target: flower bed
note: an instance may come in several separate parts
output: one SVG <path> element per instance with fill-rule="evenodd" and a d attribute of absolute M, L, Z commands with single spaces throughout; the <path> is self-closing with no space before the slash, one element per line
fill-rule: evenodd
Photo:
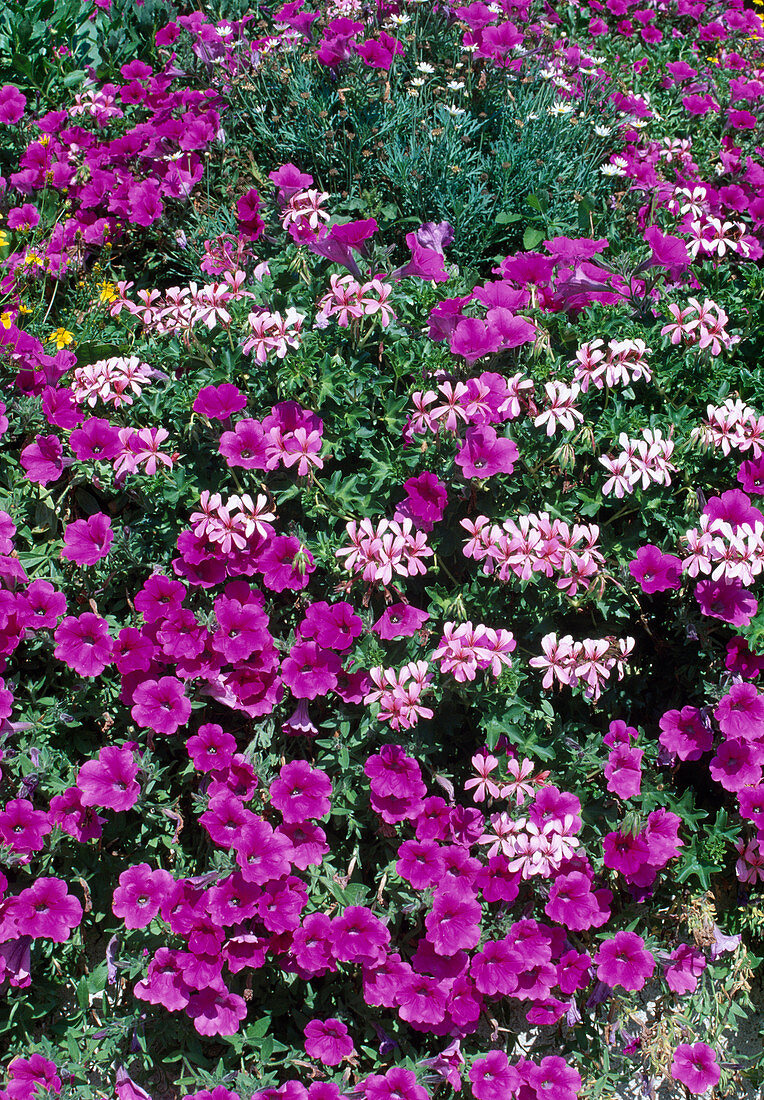
<path fill-rule="evenodd" d="M 764 561 L 763 152 L 764 30 L 758 6 L 693 2 L 434 4 L 429 0 L 221 9 L 209 14 L 152 4 L 36 0 L 0 26 L 2 218 L 0 241 L 0 846 L 0 971 L 6 1096 L 182 1100 L 427 1100 L 462 1091 L 481 1100 L 623 1096 L 759 1096 L 764 1062 L 744 1034 L 757 1026 L 764 870 L 764 618 L 758 600 Z"/>

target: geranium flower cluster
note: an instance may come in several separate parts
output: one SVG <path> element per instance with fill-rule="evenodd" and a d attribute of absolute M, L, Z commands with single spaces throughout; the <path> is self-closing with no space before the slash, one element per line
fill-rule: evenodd
<path fill-rule="evenodd" d="M 76 367 L 72 374 L 71 392 L 74 400 L 78 405 L 87 404 L 92 408 L 100 401 L 117 409 L 124 405 L 128 406 L 133 404 L 133 396 L 139 397 L 143 389 L 155 375 L 154 369 L 146 363 L 141 362 L 137 355 L 126 357 L 113 357 L 80 367 Z"/>
<path fill-rule="evenodd" d="M 392 584 L 394 577 L 406 577 L 422 575 L 428 570 L 424 560 L 433 557 L 433 549 L 428 545 L 426 533 L 414 530 L 413 522 L 407 518 L 400 521 L 383 519 L 374 524 L 370 519 L 352 520 L 347 523 L 345 529 L 349 542 L 336 551 L 336 557 L 345 559 L 344 567 L 347 572 L 360 577 L 368 584 L 381 584 L 386 587 Z"/>
<path fill-rule="evenodd" d="M 369 705 L 376 702 L 380 704 L 377 716 L 377 720 L 388 722 L 393 730 L 408 729 L 416 725 L 420 718 L 433 718 L 433 710 L 420 702 L 434 679 L 427 661 L 415 661 L 407 664 L 400 669 L 377 666 L 369 668 L 369 676 L 375 688 L 364 695 L 364 704 Z"/>
<path fill-rule="evenodd" d="M 573 381 L 580 385 L 581 392 L 586 393 L 591 384 L 598 389 L 605 387 L 626 386 L 641 380 L 651 382 L 652 372 L 647 359 L 651 351 L 642 339 L 609 340 L 606 346 L 602 339 L 596 339 L 582 344 L 575 357 L 568 365 L 574 370 Z"/>
<path fill-rule="evenodd" d="M 333 273 L 330 277 L 330 290 L 319 300 L 316 321 L 317 327 L 324 327 L 330 317 L 334 317 L 340 327 L 347 327 L 353 320 L 361 317 L 378 315 L 381 326 L 385 329 L 395 315 L 389 303 L 392 292 L 392 285 L 377 278 L 361 284 L 351 275 L 339 276 Z"/>
<path fill-rule="evenodd" d="M 623 450 L 614 458 L 608 455 L 600 456 L 599 461 L 605 468 L 609 476 L 602 485 L 602 492 L 605 497 L 611 493 L 620 499 L 633 493 L 640 484 L 643 490 L 654 484 L 667 486 L 671 484 L 671 472 L 676 472 L 676 467 L 671 461 L 675 446 L 673 439 L 664 437 L 659 429 L 644 428 L 641 439 L 630 438 L 625 432 L 620 434 L 618 442 Z"/>
<path fill-rule="evenodd" d="M 689 297 L 687 306 L 683 308 L 674 303 L 668 304 L 668 309 L 674 319 L 661 329 L 661 335 L 668 335 L 672 344 L 697 345 L 700 350 L 708 349 L 711 356 L 719 356 L 722 349 L 729 350 L 739 342 L 741 337 L 729 334 L 726 327 L 729 318 L 725 311 L 712 299 L 707 299 L 701 304 L 697 298 Z"/>
<path fill-rule="evenodd" d="M 584 698 L 596 703 L 614 670 L 619 680 L 623 678 L 629 657 L 634 648 L 635 641 L 632 637 L 618 638 L 609 636 L 602 639 L 584 639 L 576 642 L 569 634 L 559 638 L 553 631 L 541 638 L 542 655 L 529 659 L 529 666 L 545 671 L 542 685 L 547 691 L 556 683 L 574 688 L 582 686 Z"/>
<path fill-rule="evenodd" d="M 498 373 L 485 372 L 464 382 L 441 381 L 436 390 L 418 391 L 412 395 L 413 414 L 407 427 L 414 435 L 443 430 L 456 433 L 461 425 L 477 428 L 519 417 L 521 409 L 521 397 L 533 391 L 533 383 L 519 373 L 508 379 Z"/>
<path fill-rule="evenodd" d="M 754 460 L 759 459 L 764 451 L 764 415 L 759 415 L 756 410 L 739 399 L 727 398 L 721 406 L 707 405 L 707 420 L 693 430 L 691 436 L 703 445 L 719 449 L 724 456 L 729 455 L 734 448 L 746 454 L 749 450 Z"/>
<path fill-rule="evenodd" d="M 512 666 L 510 654 L 517 646 L 511 631 L 503 629 L 496 630 L 481 624 L 474 625 L 468 621 L 463 623 L 445 622 L 443 635 L 431 659 L 439 662 L 441 672 L 451 674 L 457 682 L 473 681 L 478 671 L 490 669 L 493 676 L 498 679 L 504 669 Z"/>
<path fill-rule="evenodd" d="M 530 513 L 506 521 L 500 526 L 481 514 L 473 520 L 465 519 L 459 522 L 470 537 L 464 546 L 464 557 L 483 562 L 482 572 L 487 575 L 496 574 L 501 582 L 507 582 L 512 574 L 525 582 L 537 573 L 550 577 L 558 574 L 557 587 L 574 597 L 580 587 L 587 589 L 604 564 L 604 558 L 598 546 L 599 528 L 595 525 L 568 524 L 565 520 L 551 519 L 548 513 Z"/>
<path fill-rule="evenodd" d="M 270 312 L 266 310 L 253 311 L 248 316 L 249 333 L 242 346 L 243 354 L 251 354 L 258 363 L 265 363 L 272 352 L 279 359 L 284 359 L 289 348 L 298 349 L 302 340 L 302 327 L 306 316 L 292 306 L 283 315 L 278 311 Z"/>
<path fill-rule="evenodd" d="M 687 531 L 681 538 L 689 552 L 682 562 L 684 571 L 691 577 L 710 576 L 712 581 L 722 581 L 729 584 L 752 585 L 764 568 L 764 514 L 751 505 L 749 498 L 739 490 L 729 490 L 720 497 L 713 497 L 707 502 L 700 519 L 700 526 Z"/>

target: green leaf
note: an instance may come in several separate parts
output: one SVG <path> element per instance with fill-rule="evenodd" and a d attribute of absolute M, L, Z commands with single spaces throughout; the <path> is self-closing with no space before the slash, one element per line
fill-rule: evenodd
<path fill-rule="evenodd" d="M 525 229 L 523 237 L 523 247 L 527 250 L 532 250 L 545 238 L 545 231 L 534 228 L 529 226 Z"/>

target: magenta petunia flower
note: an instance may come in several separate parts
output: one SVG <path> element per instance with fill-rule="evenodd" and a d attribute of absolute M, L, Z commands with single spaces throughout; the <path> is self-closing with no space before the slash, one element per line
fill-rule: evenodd
<path fill-rule="evenodd" d="M 67 525 L 64 534 L 64 545 L 62 556 L 80 565 L 92 565 L 108 555 L 114 538 L 110 517 L 102 513 L 98 513 L 85 520 L 78 520 Z"/>
<path fill-rule="evenodd" d="M 380 919 L 365 906 L 347 906 L 340 916 L 333 917 L 331 931 L 332 955 L 339 961 L 360 963 L 372 967 L 380 965 L 384 958 L 390 942 L 390 933 Z"/>
<path fill-rule="evenodd" d="M 81 843 L 100 838 L 104 819 L 91 808 L 83 805 L 81 792 L 77 786 L 67 788 L 61 795 L 53 796 L 50 801 L 50 821 Z"/>
<path fill-rule="evenodd" d="M 702 512 L 713 520 L 720 520 L 728 523 L 737 530 L 743 523 L 748 523 L 753 526 L 758 522 L 764 522 L 764 513 L 753 505 L 746 493 L 738 489 L 726 490 L 719 496 L 709 498 Z"/>
<path fill-rule="evenodd" d="M 498 332 L 484 321 L 476 318 L 462 317 L 458 322 L 449 337 L 449 346 L 452 353 L 461 356 L 469 363 L 496 352 L 500 348 L 501 340 Z"/>
<path fill-rule="evenodd" d="M 15 207 L 9 210 L 7 216 L 7 225 L 9 229 L 28 231 L 39 223 L 40 219 L 39 210 L 32 204 L 26 203 L 19 207 Z"/>
<path fill-rule="evenodd" d="M 164 209 L 159 185 L 154 179 L 146 179 L 130 186 L 128 193 L 129 197 L 129 220 L 133 223 L 144 227 L 148 227 L 161 217 Z"/>
<path fill-rule="evenodd" d="M 679 1044 L 675 1049 L 671 1067 L 671 1077 L 684 1084 L 691 1094 L 700 1095 L 717 1084 L 721 1075 L 715 1052 L 704 1041 L 693 1044 Z"/>
<path fill-rule="evenodd" d="M 262 424 L 255 419 L 243 419 L 236 424 L 233 431 L 227 431 L 222 434 L 219 444 L 219 451 L 230 467 L 241 467 L 245 469 L 266 469 L 268 460 L 266 439 Z"/>
<path fill-rule="evenodd" d="M 81 793 L 82 806 L 94 806 L 121 811 L 129 809 L 136 803 L 140 793 L 140 787 L 136 779 L 139 769 L 133 753 L 128 747 L 104 746 L 99 752 L 97 760 L 88 761 L 80 767 L 77 777 L 77 786 Z"/>
<path fill-rule="evenodd" d="M 238 1031 L 241 1021 L 247 1016 L 247 1005 L 243 998 L 230 992 L 223 983 L 221 979 L 216 984 L 199 989 L 190 996 L 186 1011 L 193 1021 L 195 1028 L 199 1034 L 207 1036 L 222 1035 L 233 1035 Z"/>
<path fill-rule="evenodd" d="M 196 770 L 203 772 L 215 771 L 225 768 L 229 765 L 236 750 L 236 740 L 231 734 L 224 732 L 221 726 L 215 723 L 207 723 L 199 727 L 196 734 L 190 737 L 186 743 L 186 748 Z"/>
<path fill-rule="evenodd" d="M 14 85 L 6 84 L 0 88 L 0 123 L 7 126 L 14 124 L 22 117 L 27 101 L 25 96 Z"/>
<path fill-rule="evenodd" d="M 757 679 L 759 674 L 764 668 L 764 657 L 752 653 L 746 639 L 741 636 L 735 636 L 727 643 L 725 664 L 728 670 L 744 678 L 753 680 Z"/>
<path fill-rule="evenodd" d="M 259 556 L 257 565 L 263 576 L 263 582 L 268 589 L 275 592 L 281 592 L 285 590 L 299 591 L 306 587 L 315 568 L 314 558 L 301 544 L 297 538 L 285 536 L 275 536 L 270 539 L 266 548 Z"/>
<path fill-rule="evenodd" d="M 435 474 L 426 471 L 417 477 L 409 477 L 403 487 L 407 495 L 405 500 L 398 505 L 395 518 L 401 517 L 411 519 L 417 527 L 426 532 L 432 531 L 434 524 L 442 519 L 448 500 L 446 487 Z"/>
<path fill-rule="evenodd" d="M 612 939 L 605 940 L 601 945 L 594 960 L 599 980 L 612 987 L 619 985 L 628 990 L 635 991 L 643 988 L 648 978 L 653 974 L 655 967 L 654 957 L 645 947 L 643 939 L 634 932 L 618 931 Z"/>
<path fill-rule="evenodd" d="M 452 881 L 453 885 L 441 885 L 434 894 L 432 907 L 425 919 L 427 939 L 439 954 L 445 956 L 454 956 L 461 950 L 474 948 L 480 942 L 482 909 L 472 890 L 458 880 L 454 881 L 446 877 L 445 882 Z"/>
<path fill-rule="evenodd" d="M 152 1096 L 134 1082 L 123 1066 L 118 1066 L 115 1081 L 115 1086 L 116 1100 L 152 1100 Z"/>
<path fill-rule="evenodd" d="M 312 1020 L 305 1026 L 305 1050 L 308 1055 L 317 1059 L 327 1066 L 337 1066 L 347 1057 L 352 1056 L 355 1052 L 354 1044 L 349 1035 L 346 1025 L 336 1018 L 330 1018 L 325 1020 Z"/>
<path fill-rule="evenodd" d="M 298 633 L 303 639 L 316 641 L 318 645 L 324 648 L 340 651 L 348 649 L 363 630 L 363 623 L 350 604 L 344 601 L 334 604 L 322 601 L 309 605 L 304 618 L 298 629 Z"/>
<path fill-rule="evenodd" d="M 131 713 L 138 726 L 149 728 L 158 733 L 169 735 L 175 733 L 180 726 L 185 725 L 191 713 L 191 703 L 184 693 L 184 685 L 174 676 L 164 676 L 158 680 L 148 679 L 139 684 L 134 691 Z"/>
<path fill-rule="evenodd" d="M 272 781 L 270 788 L 271 804 L 280 811 L 285 822 L 296 824 L 324 816 L 330 809 L 331 782 L 325 772 L 311 767 L 306 761 L 296 760 L 286 764 L 280 769 L 279 778 Z"/>
<path fill-rule="evenodd" d="M 638 550 L 636 558 L 629 563 L 629 570 L 631 574 L 638 582 L 645 593 L 649 594 L 670 589 L 678 589 L 681 585 L 682 564 L 680 559 L 674 555 L 664 554 L 656 545 L 648 544 Z"/>
<path fill-rule="evenodd" d="M 760 495 L 764 495 L 764 454 L 757 459 L 753 460 L 747 460 L 742 463 L 737 474 L 737 479 L 741 484 L 745 492 L 749 494 Z"/>
<path fill-rule="evenodd" d="M 485 424 L 467 429 L 465 441 L 455 457 L 455 461 L 461 467 L 464 478 L 487 478 L 499 473 L 511 473 L 518 458 L 518 449 L 513 441 L 498 434 L 490 425 Z"/>
<path fill-rule="evenodd" d="M 246 407 L 248 397 L 230 382 L 215 386 L 207 386 L 199 390 L 193 405 L 193 410 L 212 419 L 223 421 L 227 420 L 230 416 Z"/>
<path fill-rule="evenodd" d="M 152 870 L 147 863 L 140 863 L 132 866 L 120 874 L 118 887 L 114 890 L 112 908 L 115 915 L 123 919 L 126 928 L 132 929 L 145 928 L 158 913 L 161 906 L 174 885 L 173 875 L 162 869 Z"/>
<path fill-rule="evenodd" d="M 444 872 L 444 862 L 440 855 L 440 846 L 432 840 L 407 840 L 402 843 L 398 850 L 398 860 L 396 864 L 396 872 L 418 890 L 426 889 L 433 886 L 440 881 Z"/>
<path fill-rule="evenodd" d="M 140 591 L 136 594 L 134 602 L 136 610 L 140 613 L 146 623 L 150 623 L 165 619 L 181 607 L 187 590 L 181 582 L 161 574 L 153 574 L 144 584 Z"/>
<path fill-rule="evenodd" d="M 294 824 L 281 824 L 276 831 L 286 837 L 293 844 L 293 852 L 291 859 L 294 867 L 304 871 L 310 866 L 318 866 L 330 849 L 326 841 L 326 835 L 320 827 L 306 822 Z"/>
<path fill-rule="evenodd" d="M 31 1097 L 40 1096 L 40 1088 L 56 1095 L 60 1094 L 61 1082 L 55 1063 L 36 1053 L 27 1058 L 15 1057 L 8 1066 L 8 1082 L 6 1088 L 6 1100 L 27 1100 Z"/>
<path fill-rule="evenodd" d="M 511 996 L 517 988 L 518 974 L 524 969 L 525 963 L 520 953 L 508 938 L 495 941 L 489 939 L 473 957 L 470 968 L 471 975 L 479 992 L 487 996 Z"/>
<path fill-rule="evenodd" d="M 543 1058 L 539 1066 L 535 1066 L 529 1071 L 528 1082 L 536 1091 L 537 1097 L 554 1097 L 554 1100 L 577 1100 L 582 1083 L 580 1073 L 573 1067 L 568 1065 L 562 1057 L 555 1055 L 551 1055 Z"/>
<path fill-rule="evenodd" d="M 706 959 L 694 946 L 687 944 L 681 944 L 671 952 L 670 961 L 666 966 L 664 973 L 667 984 L 672 991 L 678 995 L 695 991 L 700 975 L 706 966 Z"/>
<path fill-rule="evenodd" d="M 108 624 L 96 614 L 87 612 L 78 617 L 69 616 L 63 619 L 54 632 L 55 649 L 53 654 L 81 676 L 92 678 L 100 675 L 111 661 L 113 652 L 113 641 L 108 632 Z"/>
<path fill-rule="evenodd" d="M 83 416 L 75 401 L 72 390 L 66 387 L 53 388 L 49 386 L 43 391 L 42 400 L 42 406 L 43 412 L 49 424 L 69 430 L 77 427 L 83 421 Z"/>
<path fill-rule="evenodd" d="M 544 910 L 549 917 L 565 927 L 577 931 L 584 930 L 604 923 L 600 918 L 601 911 L 598 900 L 592 891 L 592 883 L 587 875 L 578 871 L 572 871 L 567 874 L 558 874 L 552 881 L 549 898 Z"/>
<path fill-rule="evenodd" d="M 709 772 L 713 779 L 718 782 L 728 791 L 740 791 L 749 786 L 757 785 L 762 779 L 762 762 L 764 762 L 764 749 L 758 744 L 733 738 L 725 741 L 717 749 L 709 764 Z"/>
<path fill-rule="evenodd" d="M 665 234 L 656 226 L 651 226 L 644 231 L 644 237 L 651 249 L 652 257 L 649 266 L 663 266 L 670 270 L 684 269 L 690 265 L 691 259 L 688 253 L 686 244 L 681 237 Z"/>
<path fill-rule="evenodd" d="M 604 774 L 607 781 L 607 789 L 623 799 L 635 797 L 640 793 L 642 776 L 641 763 L 644 754 L 643 750 L 621 743 L 615 745 L 611 750 L 604 770 Z"/>
<path fill-rule="evenodd" d="M 713 747 L 713 733 L 704 723 L 699 709 L 687 705 L 680 710 L 671 710 L 664 713 L 659 720 L 661 731 L 658 738 L 661 745 L 668 751 L 678 756 L 680 760 L 696 760 Z"/>
<path fill-rule="evenodd" d="M 337 677 L 341 667 L 341 661 L 338 655 L 330 650 L 319 647 L 314 641 L 297 642 L 290 651 L 289 655 L 282 663 L 281 670 L 283 681 L 297 699 L 313 699 L 320 695 L 325 695 L 337 685 Z"/>
<path fill-rule="evenodd" d="M 605 835 L 603 839 L 603 855 L 605 866 L 617 871 L 624 875 L 627 879 L 638 871 L 649 859 L 649 849 L 645 840 L 641 834 L 635 836 L 631 833 L 617 830 Z"/>
<path fill-rule="evenodd" d="M 44 845 L 44 837 L 53 830 L 48 813 L 34 809 L 32 802 L 24 798 L 16 798 L 8 801 L 0 814 L 0 837 L 8 847 L 19 853 L 29 853 L 40 851 Z"/>
<path fill-rule="evenodd" d="M 397 1066 L 392 1066 L 384 1075 L 374 1074 L 370 1076 L 361 1084 L 366 1100 L 428 1100 L 428 1093 L 417 1081 L 414 1071 Z"/>
<path fill-rule="evenodd" d="M 760 740 L 764 735 L 764 696 L 760 695 L 753 684 L 740 683 L 731 685 L 729 692 L 721 698 L 714 715 L 725 737 L 753 741 Z"/>
<path fill-rule="evenodd" d="M 396 603 L 389 606 L 378 620 L 373 624 L 372 629 L 382 640 L 392 640 L 403 637 L 411 637 L 419 630 L 430 617 L 429 613 L 421 610 L 409 604 Z"/>
<path fill-rule="evenodd" d="M 118 429 L 107 420 L 99 418 L 92 418 L 83 422 L 82 426 L 72 431 L 69 440 L 69 444 L 77 459 L 83 461 L 90 460 L 97 461 L 114 459 L 123 450 Z"/>
<path fill-rule="evenodd" d="M 262 652 L 270 638 L 268 631 L 268 618 L 260 606 L 254 602 L 244 604 L 237 600 L 221 596 L 215 600 L 214 607 L 219 629 L 212 636 L 212 648 L 223 656 L 227 662 L 233 663 L 246 660 L 256 651 Z"/>
<path fill-rule="evenodd" d="M 749 625 L 758 608 L 758 602 L 750 591 L 744 588 L 740 583 L 708 579 L 698 582 L 695 588 L 695 596 L 702 614 L 719 619 L 736 627 Z"/>
<path fill-rule="evenodd" d="M 259 213 L 261 202 L 259 194 L 255 188 L 251 188 L 237 200 L 236 208 L 237 214 L 237 220 L 240 231 L 253 241 L 258 239 L 264 228 L 264 222 Z"/>
<path fill-rule="evenodd" d="M 82 919 L 83 911 L 80 902 L 68 892 L 66 883 L 56 877 L 39 877 L 32 886 L 22 891 L 17 897 L 14 912 L 18 929 L 21 934 L 48 939 L 60 943 L 68 940 L 72 929 L 78 926 Z"/>
<path fill-rule="evenodd" d="M 502 1100 L 516 1093 L 521 1083 L 520 1077 L 516 1069 L 509 1064 L 506 1052 L 499 1050 L 491 1050 L 484 1057 L 475 1059 L 468 1074 L 476 1100 Z"/>
<path fill-rule="evenodd" d="M 60 477 L 64 469 L 63 452 L 63 446 L 56 435 L 37 435 L 34 442 L 23 449 L 20 456 L 21 465 L 26 471 L 28 479 L 44 486 Z"/>

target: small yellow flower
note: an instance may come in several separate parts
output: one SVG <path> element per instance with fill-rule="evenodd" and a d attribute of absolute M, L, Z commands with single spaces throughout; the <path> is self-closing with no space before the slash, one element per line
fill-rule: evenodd
<path fill-rule="evenodd" d="M 7 233 L 1 230 L 0 231 L 0 247 L 3 247 L 8 244 L 9 239 Z"/>
<path fill-rule="evenodd" d="M 30 251 L 27 254 L 24 261 L 25 265 L 40 264 L 40 266 L 43 262 L 41 257 L 35 253 Z"/>
<path fill-rule="evenodd" d="M 28 314 L 33 312 L 32 308 L 28 307 L 21 303 L 18 308 L 20 313 Z"/>
<path fill-rule="evenodd" d="M 48 338 L 48 342 L 55 342 L 57 350 L 60 350 L 66 347 L 74 341 L 74 334 L 62 327 L 58 327 Z"/>
<path fill-rule="evenodd" d="M 114 283 L 107 281 L 97 284 L 100 290 L 99 297 L 99 301 L 104 304 L 112 304 L 117 298 Z"/>
<path fill-rule="evenodd" d="M 9 311 L 4 311 L 0 316 L 0 323 L 4 329 L 8 330 L 11 325 L 13 320 L 12 315 Z"/>

